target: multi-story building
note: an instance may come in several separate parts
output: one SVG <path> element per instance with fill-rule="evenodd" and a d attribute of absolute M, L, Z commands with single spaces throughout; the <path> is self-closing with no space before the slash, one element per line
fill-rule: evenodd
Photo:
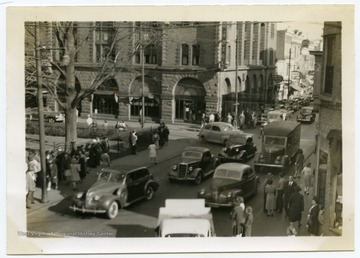
<path fill-rule="evenodd" d="M 100 85 L 90 98 L 83 99 L 78 107 L 80 115 L 90 114 L 109 119 L 137 120 L 144 106 L 144 117 L 155 121 L 200 123 L 202 113 L 234 112 L 236 92 L 240 108 L 256 109 L 261 105 L 274 99 L 272 78 L 275 69 L 276 23 L 241 22 L 82 22 L 77 24 L 75 31 L 75 40 L 79 47 L 75 60 L 76 82 L 84 90 L 92 83 L 100 72 L 105 56 L 110 57 L 115 64 L 115 75 Z M 46 39 L 47 49 L 59 49 L 50 26 L 43 26 L 51 36 Z M 109 53 L 116 32 L 118 36 L 113 52 Z M 49 100 L 50 105 L 55 101 Z M 144 105 L 141 100 L 144 96 Z"/>
<path fill-rule="evenodd" d="M 323 228 L 324 235 L 342 235 L 342 195 L 343 191 L 342 178 L 342 103 L 342 75 L 341 32 L 342 26 L 341 22 L 325 22 L 324 27 L 323 42 L 324 46 L 323 49 L 322 62 L 317 62 L 317 67 L 321 69 L 321 78 L 318 91 L 320 103 L 318 128 L 317 149 L 317 160 L 316 193 L 320 199 L 320 203 L 324 205 L 324 218 L 325 224 Z"/>

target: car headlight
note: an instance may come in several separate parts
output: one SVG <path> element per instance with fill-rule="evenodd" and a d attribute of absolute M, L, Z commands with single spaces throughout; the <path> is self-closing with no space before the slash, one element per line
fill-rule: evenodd
<path fill-rule="evenodd" d="M 174 171 L 177 170 L 177 165 L 174 165 L 173 168 Z"/>
<path fill-rule="evenodd" d="M 281 156 L 277 156 L 274 163 L 277 164 L 281 164 Z"/>
<path fill-rule="evenodd" d="M 234 193 L 231 192 L 227 193 L 227 198 L 231 198 L 233 194 Z"/>
<path fill-rule="evenodd" d="M 205 195 L 205 189 L 202 189 L 199 191 L 199 195 Z"/>
<path fill-rule="evenodd" d="M 92 198 L 96 201 L 97 201 L 102 197 L 100 195 L 96 195 Z"/>
<path fill-rule="evenodd" d="M 190 174 L 193 170 L 193 167 L 190 166 L 189 169 Z"/>
<path fill-rule="evenodd" d="M 82 192 L 80 192 L 76 194 L 76 198 L 80 199 L 80 197 L 81 199 L 84 193 Z"/>

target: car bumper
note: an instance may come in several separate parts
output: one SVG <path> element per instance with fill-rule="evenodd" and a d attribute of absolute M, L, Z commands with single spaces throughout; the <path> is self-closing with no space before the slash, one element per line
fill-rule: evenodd
<path fill-rule="evenodd" d="M 182 178 L 184 177 L 169 176 L 169 180 L 170 179 L 178 181 L 193 181 L 196 179 L 194 178 L 188 177 Z"/>

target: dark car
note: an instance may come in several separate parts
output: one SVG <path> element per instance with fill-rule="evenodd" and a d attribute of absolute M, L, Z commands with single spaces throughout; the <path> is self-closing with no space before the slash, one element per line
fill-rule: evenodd
<path fill-rule="evenodd" d="M 312 107 L 306 106 L 308 107 L 302 107 L 300 110 L 298 115 L 297 116 L 297 121 L 300 122 L 309 123 L 313 123 L 315 121 L 316 115 L 314 111 L 313 107 Z"/>
<path fill-rule="evenodd" d="M 217 167 L 214 173 L 210 187 L 207 189 L 202 189 L 198 194 L 198 198 L 205 198 L 205 204 L 210 207 L 233 207 L 235 203 L 237 197 L 241 196 L 245 199 L 257 193 L 260 182 L 259 178 L 250 166 L 246 164 L 236 163 L 225 163 Z"/>
<path fill-rule="evenodd" d="M 104 213 L 110 220 L 117 216 L 119 208 L 123 208 L 135 202 L 144 198 L 151 200 L 155 191 L 157 191 L 159 187 L 158 183 L 154 181 L 153 176 L 146 167 L 142 167 L 126 172 L 110 169 L 102 169 L 97 180 L 87 191 L 78 193 L 73 196 L 70 208 L 76 212 L 87 213 Z"/>
<path fill-rule="evenodd" d="M 242 133 L 244 134 L 230 136 L 229 139 L 228 146 L 224 148 L 218 155 L 216 159 L 216 165 L 219 165 L 223 163 L 230 162 L 237 162 L 244 163 L 250 159 L 254 157 L 257 150 L 256 146 L 253 141 L 253 134 Z"/>
<path fill-rule="evenodd" d="M 168 172 L 169 181 L 172 182 L 176 180 L 181 181 L 192 181 L 196 184 L 200 184 L 204 178 L 210 175 L 214 172 L 215 164 L 215 159 L 208 148 L 198 147 L 186 147 L 182 153 L 180 162 L 174 166 L 172 170 Z"/>

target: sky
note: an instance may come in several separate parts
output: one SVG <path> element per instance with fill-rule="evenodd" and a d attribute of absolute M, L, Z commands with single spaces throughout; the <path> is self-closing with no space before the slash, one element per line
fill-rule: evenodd
<path fill-rule="evenodd" d="M 294 30 L 296 29 L 302 31 L 305 39 L 314 40 L 323 38 L 322 37 L 323 23 L 317 22 L 283 22 L 277 24 L 277 29 L 279 30 L 283 30 L 289 28 L 290 30 Z"/>

